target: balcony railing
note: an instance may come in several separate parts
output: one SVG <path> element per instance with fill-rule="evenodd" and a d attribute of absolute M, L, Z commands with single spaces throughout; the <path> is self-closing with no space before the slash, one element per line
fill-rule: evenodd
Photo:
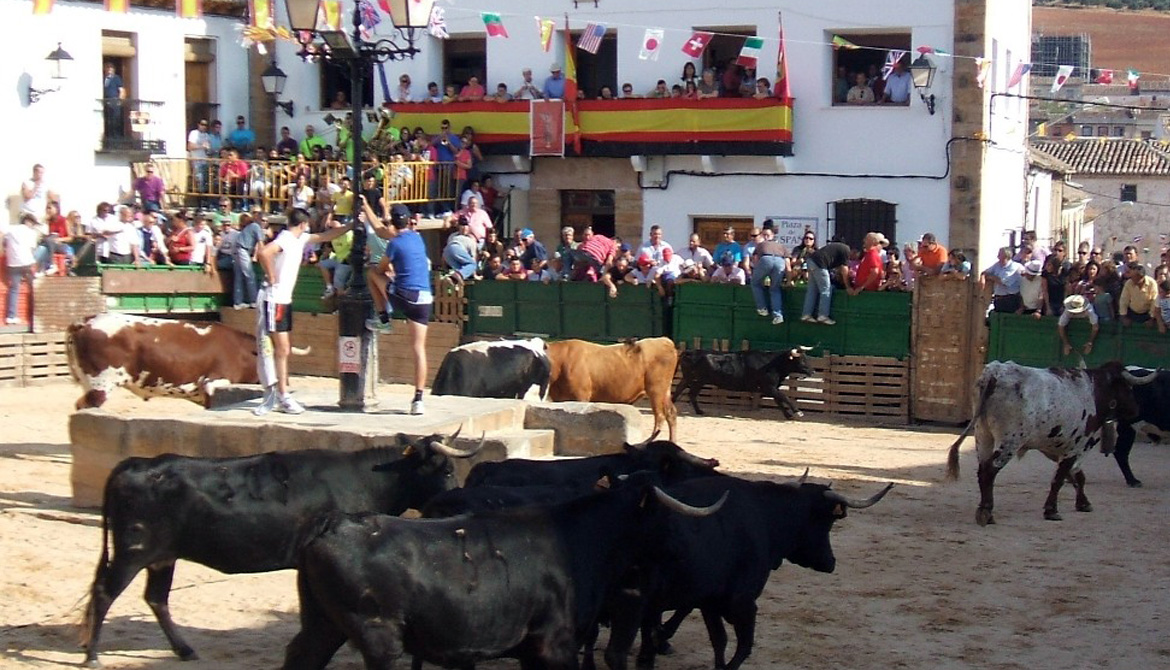
<path fill-rule="evenodd" d="M 156 121 L 155 117 L 164 102 L 131 99 L 98 99 L 98 112 L 102 118 L 103 130 L 97 151 L 104 153 L 137 153 L 162 154 L 166 152 L 165 141 L 155 138 Z"/>

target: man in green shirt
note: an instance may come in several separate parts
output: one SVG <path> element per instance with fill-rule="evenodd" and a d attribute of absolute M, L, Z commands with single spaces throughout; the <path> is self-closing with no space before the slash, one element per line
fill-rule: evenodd
<path fill-rule="evenodd" d="M 301 141 L 299 146 L 300 152 L 306 159 L 311 160 L 314 158 L 314 147 L 319 146 L 323 149 L 328 143 L 321 137 L 316 135 L 314 126 L 310 124 L 305 129 L 306 135 L 305 139 Z"/>

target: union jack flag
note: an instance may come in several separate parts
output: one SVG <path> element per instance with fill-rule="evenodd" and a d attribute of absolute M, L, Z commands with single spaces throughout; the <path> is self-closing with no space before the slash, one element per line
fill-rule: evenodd
<path fill-rule="evenodd" d="M 907 51 L 895 50 L 888 51 L 885 63 L 882 69 L 882 76 L 883 80 L 888 80 L 889 76 L 893 73 L 895 65 L 906 55 Z"/>
<path fill-rule="evenodd" d="M 360 0 L 359 5 L 359 11 L 361 19 L 360 29 L 363 39 L 369 40 L 373 34 L 374 29 L 379 25 L 382 20 L 373 2 L 369 0 Z"/>
<path fill-rule="evenodd" d="M 586 26 L 577 44 L 578 49 L 585 51 L 595 55 L 600 48 L 601 42 L 607 31 L 607 27 L 603 24 L 589 22 Z"/>

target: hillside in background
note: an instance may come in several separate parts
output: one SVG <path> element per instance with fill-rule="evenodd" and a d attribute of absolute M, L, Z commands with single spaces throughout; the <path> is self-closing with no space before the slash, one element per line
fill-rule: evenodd
<path fill-rule="evenodd" d="M 1170 40 L 1166 39 L 1170 32 L 1170 12 L 1133 12 L 1094 8 L 1072 9 L 1054 6 L 1043 6 L 1036 1 L 1033 11 L 1033 35 L 1069 35 L 1088 34 L 1092 42 L 1092 59 L 1094 67 L 1121 70 L 1132 68 L 1144 73 L 1165 75 L 1170 74 Z M 1131 4 L 1138 5 L 1139 0 L 1133 0 Z M 1058 3 L 1071 6 L 1071 2 Z M 1049 5 L 1057 4 L 1054 0 Z"/>
<path fill-rule="evenodd" d="M 1079 8 L 1101 8 L 1131 10 L 1150 10 L 1166 12 L 1170 12 L 1170 0 L 1034 0 L 1033 7 L 1048 6 Z"/>

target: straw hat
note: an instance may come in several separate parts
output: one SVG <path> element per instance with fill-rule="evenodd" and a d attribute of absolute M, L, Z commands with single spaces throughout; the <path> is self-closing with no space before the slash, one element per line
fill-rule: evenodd
<path fill-rule="evenodd" d="M 1089 309 L 1089 305 L 1083 295 L 1073 295 L 1066 298 L 1063 303 L 1065 311 L 1073 315 L 1081 314 L 1085 312 Z"/>

